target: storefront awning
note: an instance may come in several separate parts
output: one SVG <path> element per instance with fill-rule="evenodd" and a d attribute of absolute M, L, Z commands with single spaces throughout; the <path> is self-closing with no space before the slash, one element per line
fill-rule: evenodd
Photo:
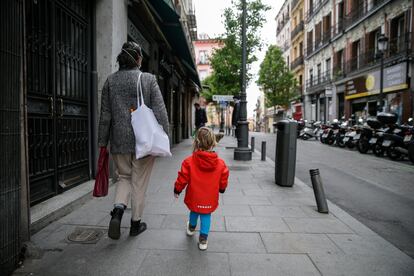
<path fill-rule="evenodd" d="M 153 7 L 153 12 L 156 12 L 155 17 L 161 20 L 161 29 L 174 51 L 177 56 L 179 57 L 183 64 L 186 68 L 193 82 L 201 88 L 201 85 L 193 57 L 190 50 L 189 45 L 190 41 L 187 40 L 185 31 L 183 30 L 183 26 L 180 21 L 180 16 L 176 12 L 172 3 L 171 0 L 152 0 L 147 2 Z"/>

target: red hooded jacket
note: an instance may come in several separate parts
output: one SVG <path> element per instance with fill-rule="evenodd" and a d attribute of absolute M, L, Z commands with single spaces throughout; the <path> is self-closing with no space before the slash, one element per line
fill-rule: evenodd
<path fill-rule="evenodd" d="M 201 151 L 197 151 L 193 153 L 193 155 L 188 157 L 183 161 L 181 169 L 178 173 L 174 191 L 176 194 L 180 194 L 187 185 L 184 202 L 191 211 L 203 214 L 208 214 L 214 212 L 218 206 L 219 192 L 224 193 L 228 183 L 229 171 L 224 161 L 214 152 Z"/>

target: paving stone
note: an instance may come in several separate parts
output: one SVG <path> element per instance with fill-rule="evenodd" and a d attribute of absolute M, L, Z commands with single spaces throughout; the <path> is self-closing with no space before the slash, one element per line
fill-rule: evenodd
<path fill-rule="evenodd" d="M 223 201 L 224 205 L 271 205 L 271 203 L 267 197 L 265 196 L 243 196 L 223 195 Z"/>
<path fill-rule="evenodd" d="M 401 256 L 405 254 L 395 247 L 390 243 L 382 238 L 378 236 L 361 236 L 353 234 L 328 234 L 328 237 L 340 248 L 347 254 L 369 255 L 373 255 L 374 252 L 376 255 L 391 256 Z"/>
<path fill-rule="evenodd" d="M 247 188 L 242 190 L 244 195 L 249 196 L 266 196 L 278 198 L 280 199 L 283 198 L 283 194 L 278 191 L 264 190 L 260 188 L 258 189 L 251 188 Z"/>
<path fill-rule="evenodd" d="M 227 231 L 236 232 L 290 232 L 289 228 L 285 222 L 281 218 L 269 217 L 246 217 L 226 216 L 225 218 Z"/>
<path fill-rule="evenodd" d="M 283 218 L 288 225 L 292 232 L 307 233 L 353 233 L 351 229 L 347 226 L 338 220 L 334 219 L 312 218 Z"/>
<path fill-rule="evenodd" d="M 230 258 L 230 268 L 233 276 L 246 275 L 246 276 L 257 275 L 297 275 L 305 276 L 312 275 L 321 275 L 312 263 L 308 256 L 303 254 L 229 254 Z"/>
<path fill-rule="evenodd" d="M 261 233 L 262 238 L 268 253 L 315 253 L 340 254 L 344 253 L 324 234 L 313 234 L 291 233 Z"/>
<path fill-rule="evenodd" d="M 331 212 L 327 214 L 323 213 L 319 213 L 316 205 L 303 205 L 305 206 L 300 206 L 300 207 L 305 213 L 307 217 L 316 218 L 329 218 L 333 219 L 337 218 Z"/>
<path fill-rule="evenodd" d="M 233 216 L 231 215 L 238 216 L 252 216 L 252 213 L 250 207 L 247 205 L 222 205 L 218 207 L 214 213 L 215 214 L 219 216 Z"/>
<path fill-rule="evenodd" d="M 139 239 L 137 241 L 136 246 L 143 249 L 148 249 L 181 250 L 188 250 L 196 244 L 197 240 L 195 236 L 191 237 L 187 236 L 185 231 L 181 230 L 163 229 L 148 229 L 148 230 L 139 235 Z"/>
<path fill-rule="evenodd" d="M 240 233 L 218 232 L 214 232 L 209 235 L 208 240 L 208 252 L 225 252 L 248 253 L 265 253 L 265 248 L 262 242 L 260 235 L 257 233 Z"/>
<path fill-rule="evenodd" d="M 372 252 L 372 255 L 360 255 L 356 254 L 346 255 L 324 254 L 308 254 L 323 275 L 341 276 L 345 275 L 354 276 L 368 275 L 383 276 L 398 276 L 413 275 L 414 269 L 414 260 L 406 255 L 400 256 L 385 256 L 376 254 L 376 252 Z"/>
<path fill-rule="evenodd" d="M 173 214 L 186 214 L 188 211 L 184 204 L 179 204 L 159 203 L 151 202 L 145 205 L 144 214 L 156 214 L 154 215 L 160 214 L 164 215 Z"/>
<path fill-rule="evenodd" d="M 289 195 L 285 195 L 285 197 L 281 199 L 279 198 L 277 198 L 269 197 L 270 202 L 271 200 L 272 205 L 279 206 L 297 206 L 310 205 L 315 204 L 315 200 L 310 197 L 302 197 Z"/>
<path fill-rule="evenodd" d="M 186 228 L 186 224 L 188 220 L 188 215 L 167 215 L 162 225 L 162 228 L 167 229 L 176 229 L 180 230 L 185 231 Z M 224 218 L 223 216 L 218 216 L 213 213 L 211 222 L 211 226 L 210 231 L 225 231 L 225 227 Z M 200 221 L 199 219 L 198 224 L 196 229 L 199 230 L 200 225 Z"/>
<path fill-rule="evenodd" d="M 282 206 L 251 206 L 252 211 L 254 216 L 265 217 L 303 217 L 301 218 L 307 217 L 306 213 L 298 206 L 290 206 L 286 207 Z"/>
<path fill-rule="evenodd" d="M 175 275 L 179 276 L 186 275 L 230 275 L 230 269 L 227 254 L 221 253 L 202 252 L 197 250 L 192 252 L 184 251 L 153 251 L 148 254 L 137 275 L 143 276 L 148 275 Z"/>
<path fill-rule="evenodd" d="M 161 228 L 161 226 L 164 220 L 166 215 L 158 215 L 144 214 L 142 218 L 142 221 L 146 223 L 148 228 L 151 229 L 157 229 Z M 130 211 L 129 213 L 125 213 L 121 222 L 121 227 L 128 228 L 130 228 L 131 221 L 130 223 L 131 216 Z M 108 227 L 111 217 L 110 215 L 107 215 L 103 220 L 98 223 L 98 226 Z"/>
<path fill-rule="evenodd" d="M 49 261 L 47 265 L 43 265 L 39 270 L 34 271 L 34 275 L 109 275 L 136 275 L 140 266 L 146 255 L 146 251 L 136 248 L 134 244 L 121 238 L 119 241 L 105 240 L 99 242 L 98 245 L 84 245 L 80 244 L 67 246 L 59 257 Z"/>

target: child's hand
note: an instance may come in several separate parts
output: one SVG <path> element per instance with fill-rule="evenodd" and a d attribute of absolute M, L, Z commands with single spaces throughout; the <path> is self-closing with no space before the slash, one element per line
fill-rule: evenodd
<path fill-rule="evenodd" d="M 177 200 L 179 198 L 179 194 L 174 193 L 174 196 Z"/>

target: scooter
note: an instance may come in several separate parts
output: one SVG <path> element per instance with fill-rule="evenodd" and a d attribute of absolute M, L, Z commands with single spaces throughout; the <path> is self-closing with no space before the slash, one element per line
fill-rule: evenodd
<path fill-rule="evenodd" d="M 307 126 L 304 127 L 301 132 L 299 136 L 301 138 L 304 140 L 307 140 L 313 138 L 318 139 L 318 135 L 320 127 L 320 123 L 319 121 L 317 122 L 313 122 L 311 123 L 311 127 Z M 307 122 L 305 119 L 305 123 Z"/>

